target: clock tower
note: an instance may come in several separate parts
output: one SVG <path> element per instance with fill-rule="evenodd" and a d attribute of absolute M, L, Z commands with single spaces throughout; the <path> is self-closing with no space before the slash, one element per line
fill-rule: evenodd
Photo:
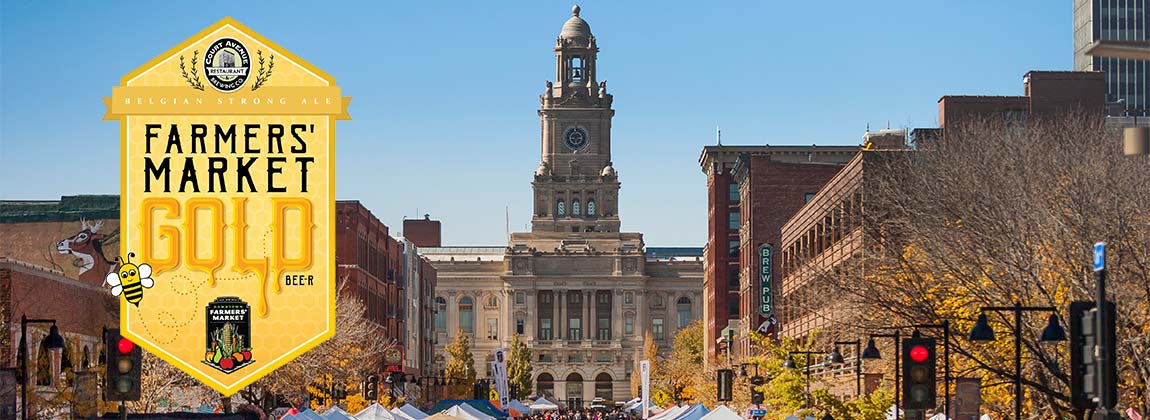
<path fill-rule="evenodd" d="M 599 50 L 587 22 L 581 18 L 579 6 L 574 6 L 572 17 L 565 22 L 554 46 L 556 74 L 554 82 L 548 81 L 540 98 L 541 106 L 538 112 L 541 122 L 541 161 L 534 177 L 534 209 L 531 231 L 572 232 L 619 232 L 618 202 L 619 180 L 611 162 L 611 143 L 612 95 L 608 94 L 605 82 L 597 82 L 597 55 Z"/>

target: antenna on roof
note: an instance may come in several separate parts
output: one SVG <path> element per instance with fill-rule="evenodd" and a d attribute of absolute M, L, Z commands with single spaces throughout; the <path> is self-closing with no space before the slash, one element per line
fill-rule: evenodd
<path fill-rule="evenodd" d="M 886 127 L 889 131 L 890 127 L 890 121 L 888 118 L 887 123 L 887 127 Z"/>
<path fill-rule="evenodd" d="M 505 206 L 505 232 L 507 240 L 510 241 L 509 224 L 509 206 Z"/>
<path fill-rule="evenodd" d="M 717 144 L 720 146 L 722 145 L 721 140 L 721 130 L 719 126 L 716 127 Z"/>
<path fill-rule="evenodd" d="M 869 132 L 870 131 L 869 126 L 869 121 L 866 126 L 866 132 Z"/>

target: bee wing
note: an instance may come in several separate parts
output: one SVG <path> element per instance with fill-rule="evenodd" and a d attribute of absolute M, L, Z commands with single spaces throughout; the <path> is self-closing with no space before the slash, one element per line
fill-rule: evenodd
<path fill-rule="evenodd" d="M 154 279 L 153 279 L 149 277 L 141 277 L 140 282 L 142 287 L 147 288 L 152 288 L 154 285 Z"/>
<path fill-rule="evenodd" d="M 115 287 L 119 287 L 121 283 L 119 277 L 118 272 L 113 271 L 113 272 L 107 274 L 105 278 L 106 283 L 111 286 Z"/>
<path fill-rule="evenodd" d="M 111 290 L 113 296 L 118 296 L 122 293 L 123 289 L 121 285 L 117 284 L 118 285 L 113 286 Z"/>
<path fill-rule="evenodd" d="M 138 265 L 138 274 L 141 279 L 146 278 L 150 278 L 152 273 L 152 267 L 145 263 Z M 150 286 L 144 286 L 147 287 L 152 287 Z"/>

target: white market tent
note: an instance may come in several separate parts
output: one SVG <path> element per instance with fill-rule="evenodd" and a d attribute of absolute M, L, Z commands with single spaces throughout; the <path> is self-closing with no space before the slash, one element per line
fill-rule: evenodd
<path fill-rule="evenodd" d="M 648 418 L 648 420 L 671 420 L 677 417 L 689 408 L 685 406 L 673 406 L 655 415 Z"/>
<path fill-rule="evenodd" d="M 404 404 L 389 411 L 399 420 L 423 420 L 429 415 L 409 404 Z"/>
<path fill-rule="evenodd" d="M 559 407 L 555 404 L 542 397 L 539 398 L 529 406 L 530 409 L 538 411 L 557 410 Z"/>
<path fill-rule="evenodd" d="M 337 406 L 336 406 L 329 409 L 320 415 L 320 417 L 326 420 L 351 420 L 352 416 Z"/>
<path fill-rule="evenodd" d="M 495 418 L 484 413 L 465 403 L 461 403 L 441 411 L 441 413 L 467 420 L 495 420 Z"/>
<path fill-rule="evenodd" d="M 395 416 L 384 407 L 378 403 L 374 403 L 352 416 L 356 420 L 397 420 Z"/>
<path fill-rule="evenodd" d="M 705 415 L 699 420 L 743 420 L 743 418 L 725 405 L 720 405 Z"/>

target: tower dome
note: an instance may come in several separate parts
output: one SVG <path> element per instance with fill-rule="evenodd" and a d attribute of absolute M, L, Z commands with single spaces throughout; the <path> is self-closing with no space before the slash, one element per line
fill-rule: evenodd
<path fill-rule="evenodd" d="M 576 5 L 572 7 L 573 16 L 565 22 L 560 33 L 560 37 L 564 39 L 577 40 L 586 40 L 592 35 L 589 25 L 586 21 L 579 17 L 580 11 L 580 6 Z"/>

